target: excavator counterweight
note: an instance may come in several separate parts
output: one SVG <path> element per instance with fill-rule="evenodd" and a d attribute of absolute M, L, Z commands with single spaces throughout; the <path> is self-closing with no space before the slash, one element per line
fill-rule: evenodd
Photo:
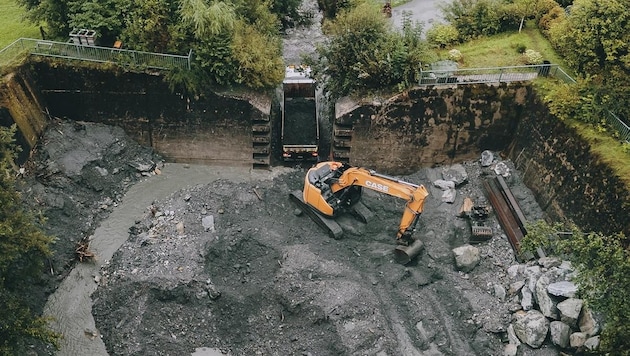
<path fill-rule="evenodd" d="M 421 241 L 413 238 L 413 233 L 424 205 L 428 192 L 423 185 L 418 185 L 370 170 L 334 161 L 320 163 L 308 170 L 304 180 L 304 188 L 302 192 L 296 191 L 290 194 L 291 199 L 301 211 L 305 212 L 332 237 L 336 239 L 341 238 L 343 231 L 334 219 L 342 213 L 350 213 L 364 223 L 368 223 L 374 215 L 361 201 L 362 189 L 368 189 L 400 198 L 407 201 L 400 222 L 396 237 L 398 246 L 394 251 L 395 260 L 402 264 L 406 264 L 421 252 L 423 246 Z"/>

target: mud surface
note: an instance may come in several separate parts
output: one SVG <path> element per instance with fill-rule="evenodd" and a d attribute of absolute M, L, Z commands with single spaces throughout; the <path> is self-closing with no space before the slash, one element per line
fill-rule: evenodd
<path fill-rule="evenodd" d="M 338 219 L 346 234 L 339 240 L 332 240 L 306 216 L 296 216 L 288 192 L 301 189 L 304 168 L 278 168 L 260 173 L 234 168 L 166 165 L 161 174 L 132 172 L 131 178 L 123 176 L 109 185 L 121 196 L 109 205 L 109 213 L 96 214 L 102 206 L 103 194 L 91 188 L 99 181 L 90 173 L 95 166 L 122 167 L 137 161 L 137 156 L 111 155 L 112 145 L 101 145 L 89 157 L 103 157 L 102 161 L 87 159 L 81 170 L 61 169 L 73 177 L 71 185 L 64 173 L 33 186 L 45 191 L 59 190 L 39 200 L 44 211 L 55 211 L 55 196 L 67 196 L 68 202 L 82 198 L 84 208 L 68 212 L 69 219 L 48 218 L 48 230 L 67 234 L 87 228 L 97 260 L 82 264 L 49 301 L 60 330 L 65 331 L 65 347 L 58 355 L 88 350 L 90 354 L 133 355 L 185 354 L 262 355 L 494 355 L 503 353 L 505 333 L 514 303 L 493 293 L 497 284 L 509 289 L 506 269 L 515 262 L 511 248 L 492 213 L 489 223 L 495 232 L 491 240 L 476 245 L 481 251 L 481 263 L 468 274 L 456 270 L 451 249 L 470 242 L 468 221 L 457 216 L 464 196 L 483 201 L 482 180 L 495 176 L 492 167 L 482 168 L 477 161 L 464 163 L 469 180 L 458 187 L 455 203 L 441 202 L 442 191 L 432 185 L 448 167 L 426 168 L 403 179 L 429 187 L 430 193 L 416 235 L 426 246 L 418 258 L 405 266 L 393 262 L 394 237 L 404 205 L 404 201 L 366 190 L 363 201 L 376 216 L 366 225 L 349 216 Z M 122 131 L 85 123 L 83 128 L 64 123 L 49 129 L 73 141 L 76 135 L 92 136 L 91 143 L 111 134 L 112 142 L 127 142 Z M 537 219 L 541 214 L 528 189 L 523 184 L 515 171 L 506 179 L 528 219 Z M 40 152 L 50 152 L 47 160 L 31 162 L 37 167 L 50 166 L 54 162 L 69 162 L 77 145 L 54 145 L 55 140 L 45 140 Z M 525 350 L 525 354 L 538 355 L 557 354 L 549 347 Z M 58 256 L 71 255 L 75 245 L 57 244 Z M 89 215 L 94 231 L 86 226 L 79 211 Z M 87 306 L 87 313 L 77 311 L 81 305 Z"/>
<path fill-rule="evenodd" d="M 225 355 L 495 355 L 503 353 L 505 333 L 514 304 L 493 294 L 495 284 L 509 288 L 506 269 L 515 262 L 510 246 L 493 217 L 490 223 L 496 233 L 491 240 L 478 245 L 483 260 L 471 273 L 458 272 L 454 266 L 452 248 L 468 243 L 470 231 L 466 220 L 456 217 L 464 196 L 482 199 L 481 180 L 495 174 L 488 169 L 482 169 L 476 161 L 465 164 L 470 180 L 461 186 L 456 203 L 441 203 L 441 190 L 432 187 L 416 236 L 425 243 L 425 251 L 407 267 L 393 262 L 394 237 L 404 203 L 388 196 L 366 191 L 363 201 L 376 215 L 367 225 L 348 217 L 339 219 L 346 234 L 342 240 L 332 240 L 305 216 L 296 216 L 287 196 L 288 192 L 301 188 L 304 170 L 296 169 L 268 181 L 238 183 L 231 179 L 221 179 L 208 184 L 180 190 L 167 199 L 156 201 L 130 229 L 130 237 L 102 269 L 99 288 L 93 295 L 96 325 L 110 354 L 121 355 L 144 354 L 163 355 L 210 351 Z M 508 180 L 524 211 L 531 216 L 539 214 L 539 209 L 516 176 L 512 175 Z M 443 168 L 433 168 L 403 178 L 430 187 L 431 182 L 442 177 Z M 538 355 L 554 354 L 553 349 L 544 348 L 525 352 Z"/>

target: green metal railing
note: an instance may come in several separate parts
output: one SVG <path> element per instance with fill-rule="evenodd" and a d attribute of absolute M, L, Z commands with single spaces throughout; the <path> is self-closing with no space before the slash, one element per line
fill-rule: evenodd
<path fill-rule="evenodd" d="M 26 54 L 69 59 L 106 63 L 113 63 L 118 65 L 144 69 L 171 69 L 175 68 L 186 69 L 190 69 L 191 63 L 192 51 L 186 56 L 138 51 L 96 46 L 90 46 L 79 44 L 72 42 L 61 42 L 24 38 L 20 38 L 0 51 L 0 66 L 9 63 L 22 54 Z"/>

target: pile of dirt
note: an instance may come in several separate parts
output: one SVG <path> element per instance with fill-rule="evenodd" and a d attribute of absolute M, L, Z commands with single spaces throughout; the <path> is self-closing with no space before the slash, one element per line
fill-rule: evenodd
<path fill-rule="evenodd" d="M 24 202 L 32 209 L 45 217 L 46 221 L 42 227 L 47 234 L 57 237 L 52 247 L 54 253 L 50 259 L 42 286 L 35 286 L 25 299 L 34 310 L 41 311 L 47 297 L 77 262 L 76 250 L 78 242 L 87 240 L 100 222 L 105 219 L 122 198 L 129 187 L 143 177 L 154 175 L 162 159 L 149 148 L 140 145 L 128 137 L 121 128 L 98 124 L 63 120 L 50 121 L 48 128 L 23 169 L 18 181 Z"/>
<path fill-rule="evenodd" d="M 458 187 L 455 203 L 441 202 L 442 191 L 431 184 L 449 167 L 427 168 L 402 179 L 428 187 L 431 192 L 415 236 L 424 241 L 425 249 L 417 259 L 405 266 L 395 263 L 393 258 L 394 238 L 404 206 L 404 201 L 370 191 L 364 193 L 364 203 L 375 213 L 375 218 L 365 225 L 348 216 L 338 219 L 345 233 L 341 240 L 332 240 L 307 217 L 296 215 L 287 193 L 302 189 L 304 169 L 296 169 L 273 180 L 248 184 L 223 180 L 182 190 L 148 208 L 145 217 L 132 226 L 130 237 L 102 270 L 101 284 L 93 296 L 95 320 L 109 353 L 118 355 L 147 354 L 161 355 L 210 351 L 226 355 L 425 355 L 502 354 L 508 325 L 516 303 L 510 297 L 497 294 L 498 286 L 508 289 L 507 268 L 516 263 L 513 253 L 493 214 L 488 222 L 495 232 L 491 240 L 476 245 L 481 251 L 481 262 L 472 272 L 464 273 L 456 270 L 452 249 L 468 243 L 471 235 L 467 220 L 459 217 L 459 209 L 466 195 L 477 201 L 483 200 L 482 181 L 495 175 L 491 167 L 482 168 L 478 162 L 468 162 L 463 165 L 468 175 L 467 181 Z M 542 215 L 530 192 L 513 171 L 507 180 L 528 219 L 539 219 Z M 553 347 L 524 351 L 532 355 L 554 354 Z"/>

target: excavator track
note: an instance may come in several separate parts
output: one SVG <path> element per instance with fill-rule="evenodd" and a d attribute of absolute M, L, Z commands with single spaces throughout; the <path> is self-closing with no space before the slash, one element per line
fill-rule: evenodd
<path fill-rule="evenodd" d="M 368 223 L 374 217 L 374 213 L 367 208 L 361 201 L 358 201 L 352 208 L 351 214 L 354 216 L 360 221 L 364 223 Z"/>
<path fill-rule="evenodd" d="M 325 230 L 330 237 L 335 239 L 339 239 L 343 236 L 343 231 L 339 225 L 332 219 L 328 218 L 314 210 L 305 203 L 302 197 L 302 191 L 292 191 L 289 196 L 290 198 L 302 212 L 304 212 L 317 224 Z"/>

